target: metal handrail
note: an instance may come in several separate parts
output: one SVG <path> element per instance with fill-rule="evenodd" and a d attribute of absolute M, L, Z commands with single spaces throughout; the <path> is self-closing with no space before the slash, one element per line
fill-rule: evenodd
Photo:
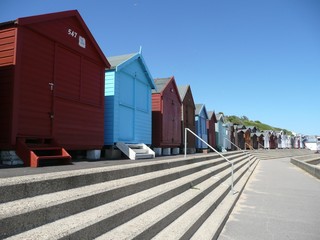
<path fill-rule="evenodd" d="M 249 144 L 245 142 L 245 144 L 249 146 L 250 150 L 254 150 L 254 148 Z"/>
<path fill-rule="evenodd" d="M 230 142 L 230 143 L 236 147 L 237 147 L 238 150 L 240 150 L 245 154 L 251 156 L 251 154 L 246 150 L 241 149 L 240 147 L 235 144 L 227 138 L 225 137 L 226 140 Z M 250 169 L 250 159 L 248 162 L 248 169 Z"/>
<path fill-rule="evenodd" d="M 188 157 L 187 156 L 187 131 L 189 131 L 191 133 L 201 141 L 205 144 L 211 149 L 219 155 L 230 164 L 231 164 L 231 191 L 234 195 L 234 164 L 224 156 L 215 149 L 201 138 L 196 134 L 188 128 L 185 128 L 185 139 L 184 143 L 185 147 L 184 152 L 184 158 Z"/>
<path fill-rule="evenodd" d="M 258 146 L 261 146 L 264 150 L 264 146 L 260 143 L 258 141 Z"/>
<path fill-rule="evenodd" d="M 226 140 L 234 146 L 239 150 L 241 150 L 243 153 L 251 155 L 248 153 L 249 152 L 242 149 L 231 141 L 227 138 L 225 136 L 225 140 Z"/>

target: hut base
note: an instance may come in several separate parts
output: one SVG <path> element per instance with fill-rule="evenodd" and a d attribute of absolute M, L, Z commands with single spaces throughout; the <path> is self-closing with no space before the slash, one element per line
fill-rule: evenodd
<path fill-rule="evenodd" d="M 180 153 L 180 148 L 172 148 L 172 155 L 179 155 Z"/>
<path fill-rule="evenodd" d="M 11 165 L 9 166 L 18 165 L 22 165 L 24 164 L 22 160 L 18 157 L 15 151 L 0 151 L 0 163 L 2 162 L 3 165 Z"/>
<path fill-rule="evenodd" d="M 108 159 L 112 160 L 117 159 L 121 159 L 121 151 L 118 149 L 112 148 L 110 149 L 105 149 L 105 158 Z"/>
<path fill-rule="evenodd" d="M 162 154 L 162 148 L 153 148 L 154 153 L 155 151 L 155 156 L 161 156 Z"/>
<path fill-rule="evenodd" d="M 87 159 L 92 160 L 96 160 L 100 159 L 101 154 L 101 150 L 87 150 L 86 154 L 87 158 Z"/>
<path fill-rule="evenodd" d="M 162 151 L 162 155 L 165 156 L 170 156 L 171 154 L 171 148 L 163 148 Z"/>

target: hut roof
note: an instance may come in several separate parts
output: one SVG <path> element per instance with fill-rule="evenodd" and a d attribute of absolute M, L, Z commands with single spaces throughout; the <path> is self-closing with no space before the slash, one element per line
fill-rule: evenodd
<path fill-rule="evenodd" d="M 139 51 L 138 53 L 132 53 L 123 55 L 113 56 L 109 57 L 108 60 L 111 65 L 111 70 L 116 70 L 116 71 L 120 70 L 129 64 L 136 60 L 140 60 L 141 63 L 145 73 L 148 79 L 150 85 L 153 90 L 155 88 L 155 84 L 146 64 L 142 55 Z"/>

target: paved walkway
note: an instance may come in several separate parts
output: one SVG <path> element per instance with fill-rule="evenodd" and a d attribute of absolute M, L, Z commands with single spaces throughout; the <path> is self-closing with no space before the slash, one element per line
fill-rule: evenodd
<path fill-rule="evenodd" d="M 223 240 L 284 240 L 288 239 L 293 240 L 320 240 L 320 181 L 302 170 L 291 163 L 289 158 L 283 158 L 270 160 L 260 161 L 235 207 L 218 239 Z"/>

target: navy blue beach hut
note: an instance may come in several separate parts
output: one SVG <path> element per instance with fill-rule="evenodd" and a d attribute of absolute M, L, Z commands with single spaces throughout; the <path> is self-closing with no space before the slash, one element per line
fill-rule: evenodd
<path fill-rule="evenodd" d="M 195 104 L 196 108 L 195 113 L 195 120 L 196 130 L 196 134 L 206 142 L 208 142 L 207 123 L 208 118 L 208 114 L 206 108 L 204 104 Z M 197 138 L 196 143 L 196 148 L 199 150 L 206 149 L 207 147 L 208 146 Z"/>
<path fill-rule="evenodd" d="M 145 148 L 145 145 L 151 145 L 152 139 L 152 91 L 155 87 L 154 82 L 143 57 L 140 52 L 125 55 L 109 57 L 108 60 L 111 65 L 110 69 L 106 70 L 105 77 L 105 113 L 104 142 L 105 146 L 115 146 L 127 155 L 131 159 L 136 159 L 136 152 L 142 152 L 140 148 Z M 146 158 L 146 154 L 140 154 L 141 158 Z M 136 151 L 135 148 L 139 148 L 140 150 Z M 150 153 L 149 150 L 144 153 Z"/>

